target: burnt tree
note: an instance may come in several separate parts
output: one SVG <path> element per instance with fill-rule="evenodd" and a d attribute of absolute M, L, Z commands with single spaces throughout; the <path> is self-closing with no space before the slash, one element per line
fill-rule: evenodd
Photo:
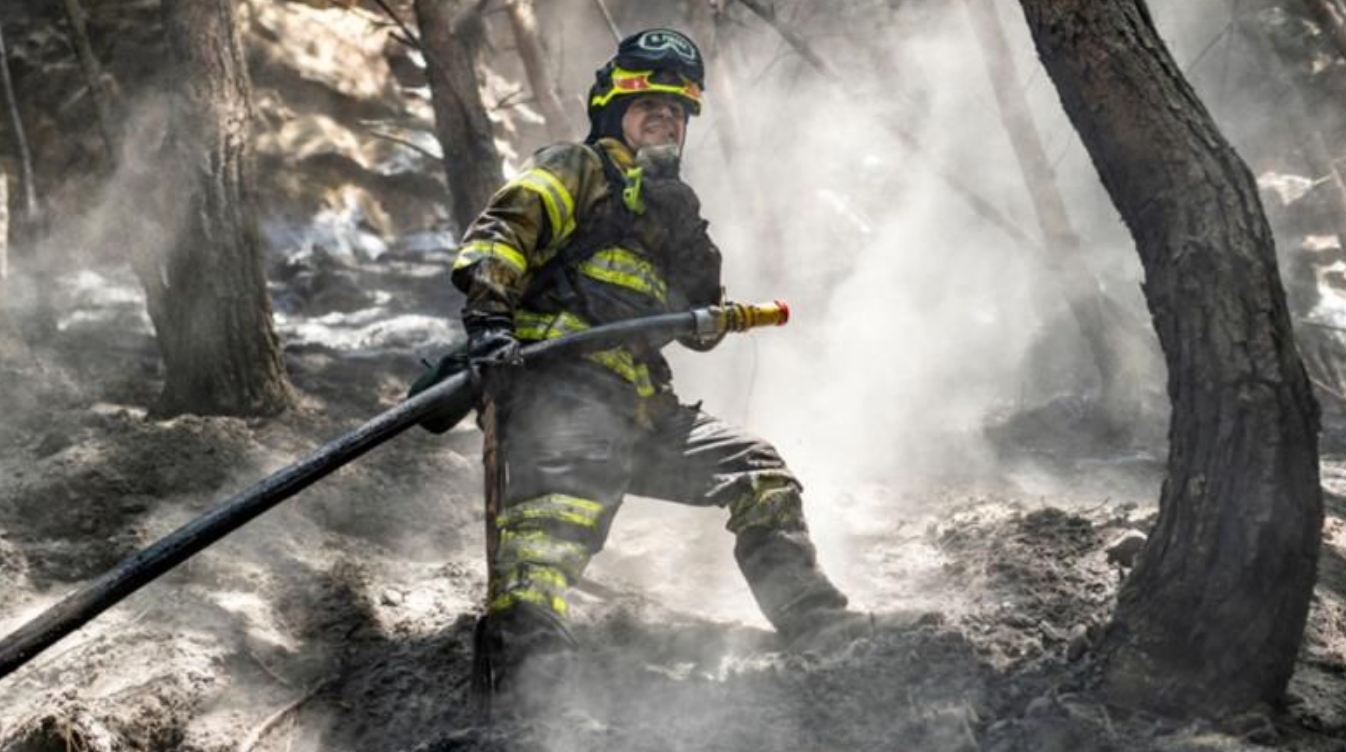
<path fill-rule="evenodd" d="M 164 0 L 162 14 L 174 82 L 167 135 L 162 152 L 164 204 L 172 206 L 171 216 L 159 218 L 177 229 L 151 269 L 139 268 L 165 369 L 165 386 L 155 412 L 160 415 L 182 414 L 267 415 L 282 411 L 291 401 L 264 275 L 262 247 L 256 213 L 250 127 L 253 120 L 252 95 L 233 0 Z"/>
<path fill-rule="evenodd" d="M 492 128 L 481 96 L 475 61 L 480 31 L 463 14 L 475 12 L 464 3 L 453 0 L 415 0 L 414 6 L 422 44 L 427 60 L 427 70 L 437 131 L 450 196 L 452 216 L 461 233 L 483 208 L 502 182 L 502 161 L 495 145 Z"/>
<path fill-rule="evenodd" d="M 1110 695 L 1118 702 L 1170 712 L 1223 712 L 1281 699 L 1294 667 L 1312 595 L 1323 517 L 1317 454 L 1318 410 L 1293 338 L 1271 234 L 1251 172 L 1223 137 L 1158 36 L 1144 0 L 1020 0 L 1040 56 L 1109 193 L 1136 242 L 1146 274 L 1145 293 L 1167 363 L 1173 411 L 1168 465 L 1157 524 L 1131 576 L 1125 582 L 1103 647 Z"/>

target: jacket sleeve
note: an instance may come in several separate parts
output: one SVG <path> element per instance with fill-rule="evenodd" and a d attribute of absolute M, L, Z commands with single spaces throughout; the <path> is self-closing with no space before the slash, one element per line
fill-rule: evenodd
<path fill-rule="evenodd" d="M 683 290 L 690 308 L 717 305 L 724 302 L 724 292 L 721 275 L 722 260 L 721 253 L 707 232 L 708 222 L 700 220 L 683 247 L 686 255 L 673 282 Z M 677 341 L 684 346 L 697 351 L 710 351 L 724 339 L 722 335 L 715 338 L 705 339 L 694 337 L 682 337 Z"/>
<path fill-rule="evenodd" d="M 512 316 L 531 274 L 544 264 L 573 233 L 576 227 L 577 197 L 584 198 L 591 187 L 594 157 L 583 146 L 576 144 L 558 144 L 536 153 L 530 166 L 496 192 L 485 209 L 467 229 L 451 274 L 452 283 L 467 295 L 463 315 L 465 321 L 484 316 L 496 318 Z"/>

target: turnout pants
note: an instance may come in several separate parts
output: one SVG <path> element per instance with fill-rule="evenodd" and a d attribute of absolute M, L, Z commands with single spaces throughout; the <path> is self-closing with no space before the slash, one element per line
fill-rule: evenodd
<path fill-rule="evenodd" d="M 736 537 L 734 555 L 764 615 L 787 639 L 808 628 L 822 613 L 844 608 L 847 600 L 822 573 L 802 514 L 800 485 L 772 446 L 692 406 L 678 405 L 671 394 L 655 398 L 663 406 L 642 419 L 632 400 L 616 398 L 604 379 L 575 368 L 528 374 L 517 382 L 500 414 L 500 449 L 507 479 L 497 525 L 499 536 L 488 608 L 502 669 L 542 646 L 568 648 L 566 592 L 581 576 L 591 557 L 602 548 L 613 520 L 626 493 L 700 506 L 716 506 L 728 509 L 728 528 Z"/>

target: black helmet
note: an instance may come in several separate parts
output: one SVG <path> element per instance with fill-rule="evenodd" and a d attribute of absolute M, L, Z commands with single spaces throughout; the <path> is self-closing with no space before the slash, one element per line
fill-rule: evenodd
<path fill-rule="evenodd" d="M 621 41 L 616 55 L 596 72 L 596 81 L 589 93 L 588 112 L 591 125 L 590 141 L 606 136 L 621 137 L 621 120 L 634 95 L 664 93 L 676 96 L 689 116 L 699 114 L 704 83 L 704 64 L 700 51 L 692 40 L 680 32 L 669 29 L 649 29 L 632 35 Z"/>

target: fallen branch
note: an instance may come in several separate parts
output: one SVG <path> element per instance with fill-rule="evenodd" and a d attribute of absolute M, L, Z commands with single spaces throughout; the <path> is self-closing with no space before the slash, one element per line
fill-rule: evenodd
<path fill-rule="evenodd" d="M 435 154 L 411 141 L 390 133 L 366 128 L 366 131 L 373 137 L 388 141 L 403 146 L 419 153 L 436 162 L 442 159 L 441 155 Z"/>
<path fill-rule="evenodd" d="M 251 752 L 271 729 L 327 686 L 336 678 L 330 677 L 314 685 L 302 695 L 276 711 L 266 718 L 243 739 L 236 748 L 236 752 Z"/>
<path fill-rule="evenodd" d="M 1312 384 L 1324 392 L 1334 397 L 1341 402 L 1346 403 L 1346 395 L 1326 384 L 1316 377 L 1309 373 L 1309 379 Z"/>
<path fill-rule="evenodd" d="M 954 192 L 961 196 L 978 215 L 995 225 L 1012 238 L 1026 246 L 1036 249 L 1041 245 L 1000 212 L 989 200 L 980 196 L 974 189 L 964 184 L 956 174 L 933 162 L 924 152 L 915 135 L 891 121 L 871 115 L 873 120 L 901 142 Z M 815 51 L 805 38 L 778 18 L 774 8 L 760 0 L 737 0 L 769 24 L 801 57 L 833 84 L 844 89 L 845 83 L 835 69 Z"/>

